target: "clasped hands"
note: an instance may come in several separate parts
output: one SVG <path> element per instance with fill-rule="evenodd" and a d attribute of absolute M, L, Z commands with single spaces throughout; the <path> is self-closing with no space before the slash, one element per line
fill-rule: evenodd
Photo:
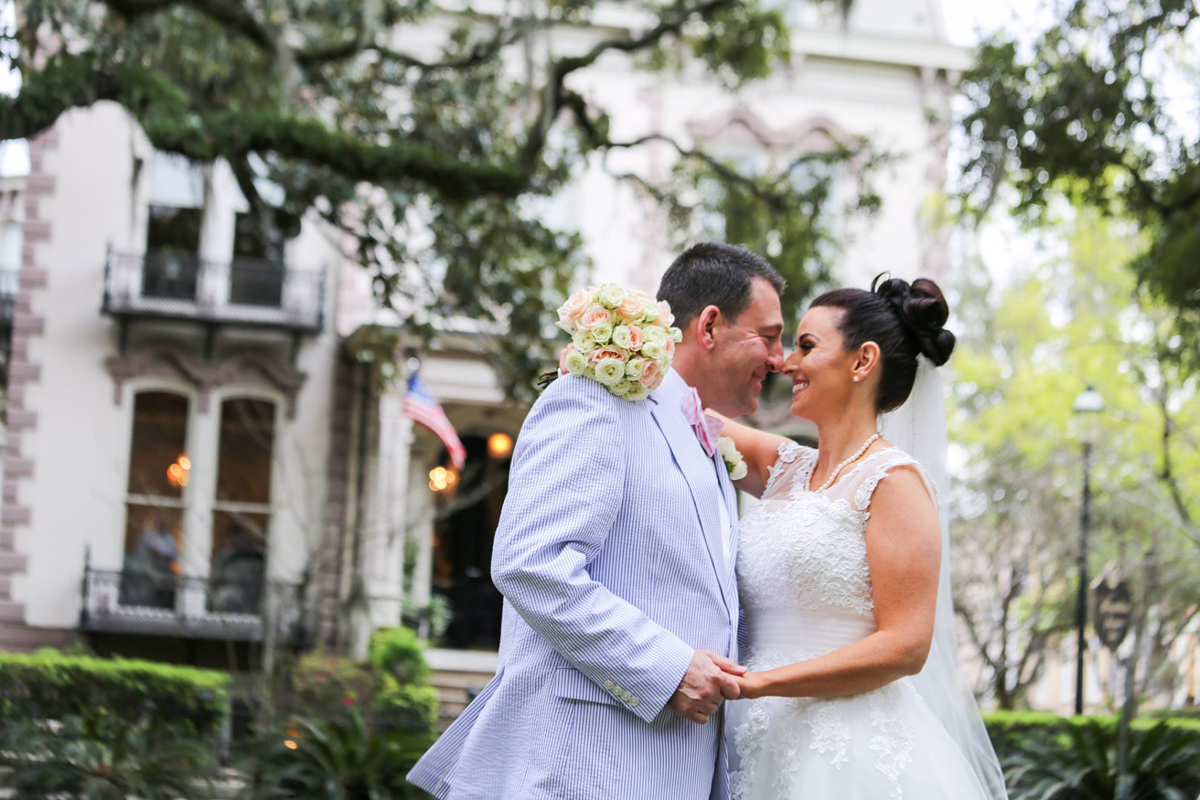
<path fill-rule="evenodd" d="M 747 668 L 723 656 L 704 650 L 696 650 L 688 669 L 675 692 L 668 701 L 668 706 L 683 717 L 702 725 L 706 723 L 722 702 L 737 698 L 743 694 L 739 679 L 747 673 Z"/>

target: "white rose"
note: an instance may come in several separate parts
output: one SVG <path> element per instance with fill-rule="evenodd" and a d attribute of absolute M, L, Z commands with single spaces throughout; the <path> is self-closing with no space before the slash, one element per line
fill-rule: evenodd
<path fill-rule="evenodd" d="M 665 357 L 665 349 L 662 345 L 649 341 L 642 346 L 640 353 L 646 358 L 657 360 Z"/>
<path fill-rule="evenodd" d="M 591 328 L 590 332 L 591 336 L 595 343 L 600 345 L 607 344 L 610 340 L 613 333 L 613 329 L 611 323 L 602 323 Z"/>
<path fill-rule="evenodd" d="M 659 326 L 646 326 L 643 331 L 645 342 L 651 342 L 660 345 L 664 345 L 668 339 L 668 334 L 666 330 Z"/>
<path fill-rule="evenodd" d="M 646 398 L 649 394 L 649 390 L 640 384 L 632 384 L 630 389 L 627 394 L 624 395 L 624 399 L 631 401 L 638 401 Z"/>
<path fill-rule="evenodd" d="M 730 462 L 736 462 L 741 459 L 741 454 L 737 449 L 734 440 L 730 437 L 722 437 L 718 438 L 718 449 L 724 459 Z"/>
<path fill-rule="evenodd" d="M 645 359 L 639 358 L 631 358 L 626 365 L 626 377 L 635 381 L 640 378 L 645 364 Z"/>
<path fill-rule="evenodd" d="M 621 305 L 625 298 L 626 294 L 625 290 L 616 284 L 606 284 L 600 290 L 598 298 L 601 305 L 609 309 L 614 309 Z"/>
<path fill-rule="evenodd" d="M 615 384 L 608 387 L 609 391 L 613 394 L 620 397 L 626 396 L 632 387 L 632 384 L 627 380 L 622 379 Z"/>
<path fill-rule="evenodd" d="M 628 350 L 633 348 L 632 335 L 629 327 L 625 325 L 619 325 L 612 331 L 612 343 L 617 346 Z"/>
<path fill-rule="evenodd" d="M 732 467 L 729 474 L 732 481 L 737 481 L 745 478 L 748 473 L 748 469 L 746 464 L 744 461 L 740 461 Z"/>
<path fill-rule="evenodd" d="M 624 362 L 614 358 L 604 358 L 594 365 L 595 379 L 596 381 L 606 386 L 614 386 L 624 378 L 625 368 Z"/>
<path fill-rule="evenodd" d="M 581 353 L 585 354 L 591 351 L 597 345 L 590 331 L 580 330 L 573 335 L 573 339 L 576 349 Z"/>
<path fill-rule="evenodd" d="M 681 343 L 683 337 L 682 330 L 676 327 L 672 327 L 668 329 L 667 333 L 670 338 L 677 343 Z"/>
<path fill-rule="evenodd" d="M 564 358 L 564 365 L 570 374 L 577 376 L 583 375 L 588 366 L 586 356 L 578 350 L 573 350 Z"/>

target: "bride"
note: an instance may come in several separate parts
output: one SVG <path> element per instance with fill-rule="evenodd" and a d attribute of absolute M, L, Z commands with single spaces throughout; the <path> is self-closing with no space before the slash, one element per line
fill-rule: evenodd
<path fill-rule="evenodd" d="M 949 578 L 947 529 L 937 510 L 937 486 L 946 487 L 944 410 L 935 367 L 947 362 L 956 340 L 945 328 L 947 304 L 935 282 L 876 279 L 871 291 L 838 288 L 817 298 L 800 323 L 795 349 L 781 370 L 794 384 L 791 413 L 816 423 L 819 449 L 802 447 L 787 439 L 728 422 L 723 435 L 732 437 L 750 469 L 738 488 L 762 498 L 741 522 L 737 572 L 749 643 L 741 658 L 749 670 L 740 680 L 742 700 L 732 701 L 726 713 L 734 800 L 849 800 L 892 797 L 919 800 L 989 800 L 1006 797 L 1001 771 L 972 697 L 959 679 Z M 877 430 L 882 413 L 887 439 Z"/>

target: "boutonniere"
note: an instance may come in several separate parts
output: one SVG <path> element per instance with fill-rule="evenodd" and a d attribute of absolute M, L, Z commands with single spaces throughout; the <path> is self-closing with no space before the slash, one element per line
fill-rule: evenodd
<path fill-rule="evenodd" d="M 642 400 L 661 383 L 670 367 L 676 343 L 682 340 L 682 331 L 673 325 L 674 317 L 667 302 L 658 302 L 644 293 L 625 289 L 615 284 L 606 284 L 599 288 L 590 287 L 575 294 L 559 309 L 557 326 L 572 336 L 572 341 L 560 354 L 559 371 L 588 378 L 605 386 L 610 393 L 630 401 Z"/>
<path fill-rule="evenodd" d="M 729 437 L 719 437 L 718 442 L 718 448 L 729 474 L 730 480 L 737 481 L 747 476 L 748 468 L 741 453 L 736 447 L 734 440 Z"/>

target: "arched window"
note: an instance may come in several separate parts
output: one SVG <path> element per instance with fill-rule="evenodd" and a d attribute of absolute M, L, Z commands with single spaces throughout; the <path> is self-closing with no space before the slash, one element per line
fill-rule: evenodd
<path fill-rule="evenodd" d="M 216 497 L 213 506 L 211 591 L 209 603 L 211 610 L 238 613 L 256 613 L 262 596 L 267 542 L 271 519 L 271 478 L 275 432 L 276 406 L 271 401 L 255 398 L 230 398 L 221 403 Z"/>
<path fill-rule="evenodd" d="M 184 489 L 188 483 L 191 467 L 186 446 L 189 401 L 186 396 L 164 391 L 146 391 L 137 394 L 134 403 L 126 503 L 127 507 L 124 566 L 119 600 L 122 604 L 170 609 L 174 607 L 183 531 Z"/>

